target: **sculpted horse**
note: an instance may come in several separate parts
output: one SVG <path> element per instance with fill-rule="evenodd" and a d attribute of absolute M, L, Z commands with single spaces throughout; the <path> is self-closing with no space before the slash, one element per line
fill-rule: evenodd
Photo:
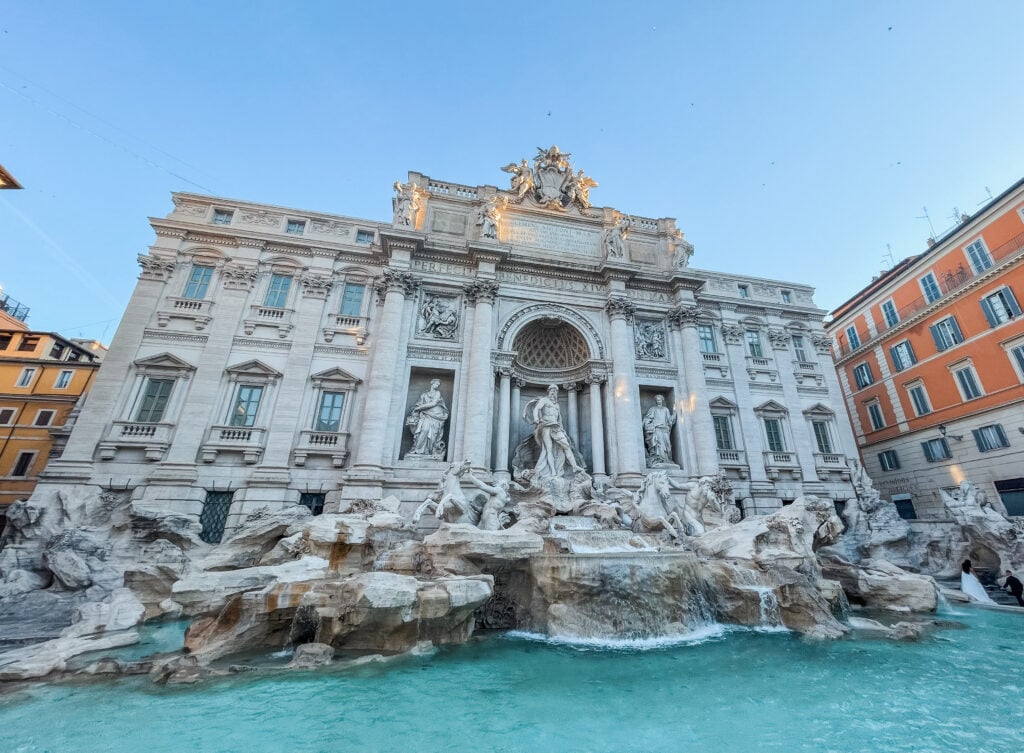
<path fill-rule="evenodd" d="M 640 532 L 667 531 L 673 538 L 678 540 L 686 529 L 686 525 L 673 507 L 669 480 L 665 471 L 657 471 L 646 475 L 639 489 L 633 496 L 630 513 L 634 520 L 633 529 Z"/>
<path fill-rule="evenodd" d="M 475 523 L 472 507 L 466 498 L 461 488 L 462 478 L 470 471 L 471 461 L 467 459 L 460 463 L 452 463 L 443 474 L 436 490 L 418 507 L 413 516 L 413 523 L 416 524 L 426 512 L 432 510 L 437 520 L 452 523 Z"/>

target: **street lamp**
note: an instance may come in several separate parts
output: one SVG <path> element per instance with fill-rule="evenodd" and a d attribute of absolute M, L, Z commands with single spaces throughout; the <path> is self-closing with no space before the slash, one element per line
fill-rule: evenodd
<path fill-rule="evenodd" d="M 957 441 L 963 441 L 963 435 L 947 434 L 947 427 L 943 424 L 938 425 L 938 429 L 943 438 L 948 437 Z"/>

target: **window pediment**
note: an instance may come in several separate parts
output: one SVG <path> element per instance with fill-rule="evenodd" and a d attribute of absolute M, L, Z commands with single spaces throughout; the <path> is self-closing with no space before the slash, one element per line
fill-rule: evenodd
<path fill-rule="evenodd" d="M 723 396 L 719 396 L 710 401 L 709 406 L 712 410 L 720 410 L 737 411 L 738 408 L 737 404 L 729 400 Z"/>
<path fill-rule="evenodd" d="M 259 382 L 272 382 L 281 377 L 282 373 L 259 360 L 254 359 L 249 361 L 234 365 L 227 368 L 226 371 L 236 381 L 244 379 Z"/>
<path fill-rule="evenodd" d="M 316 386 L 323 387 L 341 389 L 351 389 L 363 380 L 338 367 L 334 367 L 320 372 L 311 376 L 311 379 Z"/>
<path fill-rule="evenodd" d="M 810 419 L 819 418 L 834 418 L 835 414 L 833 410 L 821 403 L 818 403 L 803 411 L 804 416 Z"/>
<path fill-rule="evenodd" d="M 788 414 L 788 409 L 783 405 L 774 400 L 770 400 L 754 408 L 754 412 L 758 414 L 779 415 L 784 415 Z"/>
<path fill-rule="evenodd" d="M 176 376 L 182 376 L 195 371 L 195 366 L 170 353 L 166 352 L 134 361 L 134 365 L 142 374 L 164 374 Z"/>

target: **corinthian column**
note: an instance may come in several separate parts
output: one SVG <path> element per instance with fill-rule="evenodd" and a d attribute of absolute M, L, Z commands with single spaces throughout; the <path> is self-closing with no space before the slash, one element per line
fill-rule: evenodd
<path fill-rule="evenodd" d="M 625 485 L 638 484 L 645 466 L 644 447 L 638 390 L 635 377 L 634 342 L 629 327 L 635 308 L 627 298 L 613 297 L 608 300 L 606 307 L 611 323 L 611 350 L 613 365 L 611 390 L 614 404 L 614 441 L 618 447 L 618 463 L 616 483 Z"/>
<path fill-rule="evenodd" d="M 576 383 L 572 382 L 561 385 L 567 394 L 568 420 L 568 425 L 569 435 L 578 450 L 580 446 L 580 438 L 578 414 L 577 392 L 578 388 Z"/>
<path fill-rule="evenodd" d="M 697 307 L 680 305 L 669 313 L 669 322 L 680 334 L 684 380 L 681 384 L 681 392 L 685 396 L 684 403 L 690 412 L 689 423 L 692 427 L 697 466 L 694 470 L 697 475 L 714 475 L 718 469 L 718 456 L 714 428 L 707 397 L 703 361 L 697 328 L 699 311 Z"/>
<path fill-rule="evenodd" d="M 499 388 L 498 434 L 496 444 L 496 451 L 494 464 L 495 474 L 506 479 L 510 478 L 509 467 L 509 448 L 511 405 L 511 370 L 503 367 L 499 372 L 500 379 Z"/>
<path fill-rule="evenodd" d="M 604 438 L 604 424 L 601 405 L 600 385 L 605 379 L 603 375 L 592 375 L 586 380 L 589 385 L 590 401 L 590 412 L 592 471 L 594 476 L 604 476 L 606 472 L 605 465 Z"/>
<path fill-rule="evenodd" d="M 464 287 L 467 300 L 475 309 L 472 332 L 470 343 L 466 409 L 463 416 L 465 453 L 475 470 L 487 471 L 490 444 L 488 440 L 492 419 L 493 372 L 491 366 L 493 304 L 497 296 L 498 284 L 489 280 L 477 280 Z"/>
<path fill-rule="evenodd" d="M 384 443 L 399 353 L 396 344 L 399 340 L 403 308 L 406 296 L 414 291 L 418 283 L 410 273 L 386 269 L 375 285 L 378 297 L 383 303 L 380 321 L 376 328 L 374 355 L 366 381 L 367 391 L 364 405 L 362 425 L 358 435 L 359 441 L 354 464 L 355 468 L 380 469 L 384 464 Z"/>

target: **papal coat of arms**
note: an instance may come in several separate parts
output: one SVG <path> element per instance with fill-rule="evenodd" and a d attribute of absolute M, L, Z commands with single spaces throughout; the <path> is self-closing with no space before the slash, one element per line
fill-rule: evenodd
<path fill-rule="evenodd" d="M 592 178 L 585 175 L 582 169 L 574 173 L 569 160 L 571 154 L 562 152 L 554 145 L 547 149 L 539 148 L 532 169 L 526 159 L 506 165 L 502 170 L 511 174 L 511 190 L 520 201 L 528 197 L 543 207 L 564 209 L 574 205 L 581 210 L 590 208 L 589 190 L 599 184 Z"/>

